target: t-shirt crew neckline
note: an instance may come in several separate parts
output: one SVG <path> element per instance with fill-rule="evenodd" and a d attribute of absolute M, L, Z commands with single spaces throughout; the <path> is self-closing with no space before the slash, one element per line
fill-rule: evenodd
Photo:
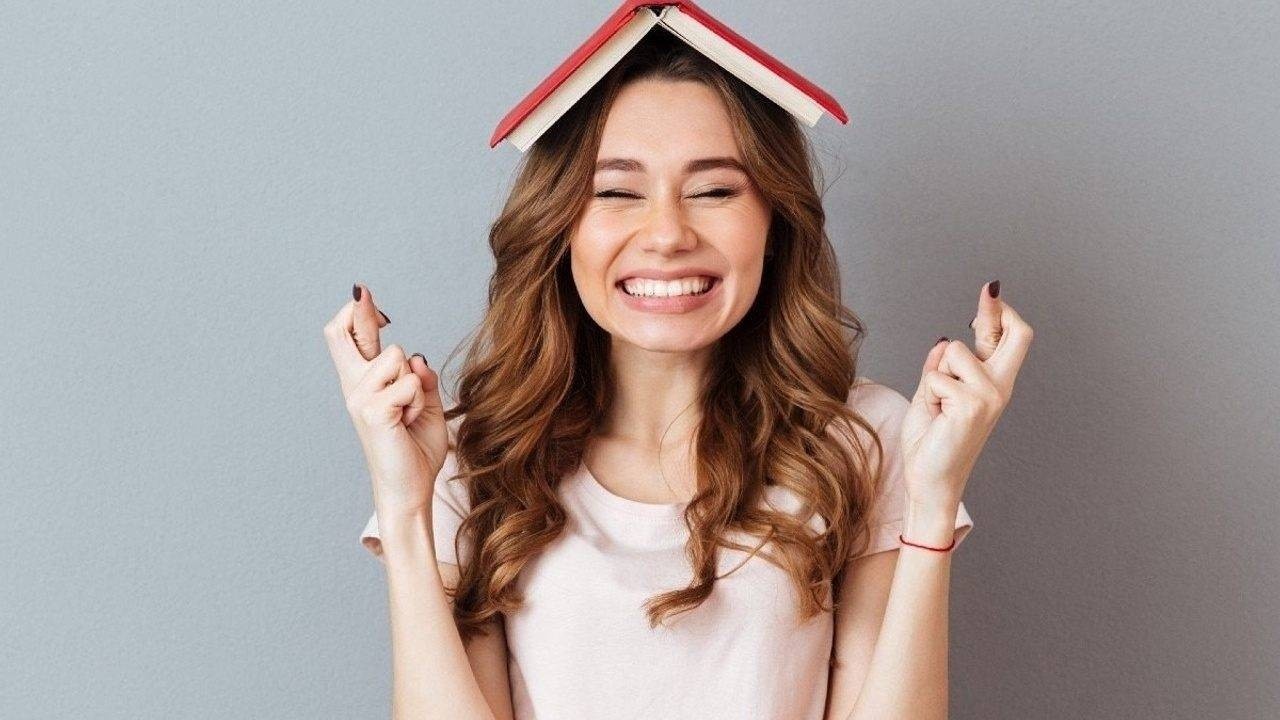
<path fill-rule="evenodd" d="M 605 509 L 635 517 L 661 522 L 681 521 L 688 502 L 666 503 L 649 503 L 619 496 L 602 485 L 594 476 L 586 465 L 581 459 L 575 474 L 585 495 Z"/>

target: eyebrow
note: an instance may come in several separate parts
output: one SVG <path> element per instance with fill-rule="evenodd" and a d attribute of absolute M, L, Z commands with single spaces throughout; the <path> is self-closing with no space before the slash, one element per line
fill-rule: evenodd
<path fill-rule="evenodd" d="M 692 160 L 685 165 L 684 172 L 688 174 L 714 169 L 723 168 L 734 169 L 748 175 L 746 168 L 735 158 L 724 156 L 718 157 L 709 157 Z M 597 161 L 595 168 L 596 173 L 608 170 L 616 170 L 626 172 L 644 172 L 645 168 L 644 164 L 637 160 L 628 158 L 608 158 Z"/>

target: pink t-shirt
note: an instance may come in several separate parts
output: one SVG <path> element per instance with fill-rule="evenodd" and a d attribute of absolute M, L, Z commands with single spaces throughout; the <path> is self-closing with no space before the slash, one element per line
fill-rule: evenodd
<path fill-rule="evenodd" d="M 563 533 L 524 569 L 517 581 L 526 601 L 518 612 L 504 618 L 516 720 L 573 720 L 581 718 L 612 718 L 821 720 L 824 711 L 834 626 L 832 613 L 825 611 L 801 623 L 791 582 L 786 572 L 758 556 L 741 565 L 747 552 L 719 549 L 719 578 L 710 597 L 699 607 L 651 630 L 642 603 L 660 591 L 684 587 L 693 577 L 683 550 L 688 534 L 681 515 L 684 505 L 643 503 L 612 494 L 581 464 L 557 486 L 569 519 Z M 866 555 L 899 548 L 904 496 L 898 430 L 909 400 L 887 386 L 858 377 L 847 400 L 876 428 L 886 448 L 886 482 Z M 433 514 L 437 560 L 457 564 L 452 541 L 469 504 L 463 481 L 446 481 L 457 468 L 452 452 L 436 481 Z M 764 499 L 780 510 L 797 511 L 800 500 L 789 490 L 770 486 Z M 376 512 L 361 534 L 361 542 L 380 558 Z M 974 525 L 962 503 L 955 521 L 957 547 Z M 815 513 L 809 525 L 818 530 L 825 524 Z M 462 554 L 468 560 L 473 548 L 463 539 Z M 739 534 L 734 539 L 754 548 L 751 539 Z"/>

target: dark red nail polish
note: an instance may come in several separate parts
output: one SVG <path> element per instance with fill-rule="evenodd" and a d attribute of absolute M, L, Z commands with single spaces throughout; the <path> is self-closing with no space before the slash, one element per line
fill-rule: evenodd
<path fill-rule="evenodd" d="M 949 338 L 945 336 L 940 336 L 935 342 L 935 346 L 940 343 L 949 340 Z"/>
<path fill-rule="evenodd" d="M 998 297 L 1000 288 L 1000 280 L 994 280 L 989 283 L 988 288 L 988 293 L 990 297 L 994 298 Z"/>
<path fill-rule="evenodd" d="M 974 324 L 976 323 L 977 317 L 976 315 L 971 321 L 968 326 L 970 329 L 974 329 Z"/>
<path fill-rule="evenodd" d="M 362 294 L 362 290 L 358 283 L 354 283 L 352 289 L 353 299 L 357 301 L 361 299 Z"/>
<path fill-rule="evenodd" d="M 426 360 L 424 356 L 420 353 L 415 353 L 410 357 L 417 357 L 422 359 L 425 366 Z"/>
<path fill-rule="evenodd" d="M 390 318 L 383 312 L 380 310 L 378 310 L 379 314 L 380 314 L 387 324 L 390 324 L 391 322 Z"/>

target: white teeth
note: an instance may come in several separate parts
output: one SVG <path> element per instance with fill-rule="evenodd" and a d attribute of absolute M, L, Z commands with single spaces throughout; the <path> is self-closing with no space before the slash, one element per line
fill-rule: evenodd
<path fill-rule="evenodd" d="M 642 278 L 630 278 L 623 282 L 624 291 L 633 296 L 664 297 L 698 294 L 708 289 L 712 281 L 710 277 L 701 276 L 667 281 Z"/>

